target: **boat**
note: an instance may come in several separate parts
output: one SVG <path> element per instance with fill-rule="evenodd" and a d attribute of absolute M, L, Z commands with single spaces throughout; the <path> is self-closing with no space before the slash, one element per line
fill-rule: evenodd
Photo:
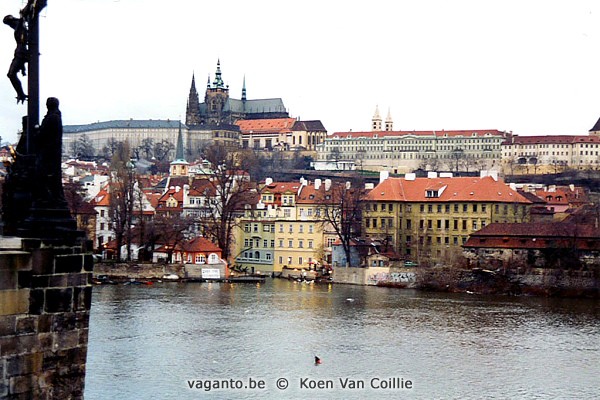
<path fill-rule="evenodd" d="M 180 279 L 180 278 L 178 275 L 174 274 L 170 273 L 172 274 L 167 274 L 163 275 L 161 279 L 167 281 L 176 281 Z"/>

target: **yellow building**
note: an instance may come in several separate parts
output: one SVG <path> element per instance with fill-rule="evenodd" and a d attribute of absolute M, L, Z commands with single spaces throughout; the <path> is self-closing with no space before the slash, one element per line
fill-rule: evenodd
<path fill-rule="evenodd" d="M 236 251 L 235 264 L 239 267 L 262 272 L 280 271 L 285 268 L 309 269 L 323 264 L 327 251 L 335 239 L 335 235 L 325 229 L 320 212 L 320 203 L 330 191 L 331 182 L 327 180 L 324 185 L 318 178 L 313 185 L 305 180 L 298 182 L 273 182 L 268 178 L 266 182 L 260 189 L 258 203 L 247 208 L 244 216 L 238 220 L 238 227 L 235 235 Z"/>
<path fill-rule="evenodd" d="M 449 174 L 430 173 L 428 178 L 417 178 L 412 174 L 407 174 L 405 178 L 387 178 L 370 191 L 365 200 L 362 225 L 365 236 L 377 239 L 401 255 L 420 264 L 429 261 L 450 261 L 462 252 L 462 247 L 470 234 L 493 222 L 524 222 L 529 220 L 529 210 L 532 203 L 495 176 L 475 177 L 453 177 Z"/>

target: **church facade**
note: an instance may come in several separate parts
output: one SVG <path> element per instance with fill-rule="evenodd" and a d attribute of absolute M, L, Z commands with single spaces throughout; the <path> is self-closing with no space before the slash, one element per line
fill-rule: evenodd
<path fill-rule="evenodd" d="M 195 78 L 193 75 L 186 110 L 186 125 L 192 129 L 202 126 L 233 125 L 240 119 L 259 119 L 290 118 L 281 98 L 257 99 L 248 99 L 246 90 L 245 77 L 240 99 L 230 98 L 229 85 L 224 84 L 220 64 L 218 60 L 214 79 L 212 83 L 208 77 L 204 99 L 201 103 L 196 87 Z"/>

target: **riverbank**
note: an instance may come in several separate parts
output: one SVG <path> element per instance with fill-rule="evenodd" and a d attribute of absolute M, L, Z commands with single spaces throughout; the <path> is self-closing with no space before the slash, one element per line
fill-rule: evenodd
<path fill-rule="evenodd" d="M 562 297 L 600 298 L 600 274 L 598 268 L 583 271 L 577 270 L 548 269 L 534 268 L 526 270 L 503 270 L 492 271 L 479 268 L 469 269 L 459 269 L 447 267 L 419 269 L 417 273 L 415 288 L 426 291 L 451 292 L 462 292 L 476 294 L 491 294 Z"/>
<path fill-rule="evenodd" d="M 476 294 L 494 294 L 522 296 L 600 298 L 600 267 L 584 271 L 540 269 L 493 271 L 478 268 L 470 269 L 462 269 L 447 267 L 439 267 L 425 268 L 418 267 L 393 270 L 382 268 L 340 268 L 335 271 L 333 283 L 417 289 L 423 291 L 448 292 Z M 176 275 L 180 280 L 185 280 L 185 266 L 181 264 L 137 264 L 115 263 L 99 263 L 94 266 L 94 277 L 104 276 L 113 282 L 142 281 L 157 281 L 168 275 Z M 291 276 L 281 274 L 280 278 L 289 279 Z"/>

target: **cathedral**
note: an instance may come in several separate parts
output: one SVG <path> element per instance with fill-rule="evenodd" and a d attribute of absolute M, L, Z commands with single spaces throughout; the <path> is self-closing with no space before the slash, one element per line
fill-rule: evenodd
<path fill-rule="evenodd" d="M 261 99 L 247 99 L 246 91 L 245 78 L 243 84 L 240 100 L 229 97 L 229 85 L 225 85 L 221 72 L 220 61 L 218 61 L 214 79 L 211 84 L 209 75 L 204 98 L 204 102 L 200 103 L 195 83 L 195 77 L 193 76 L 187 104 L 186 117 L 186 125 L 192 129 L 197 126 L 232 125 L 238 120 L 259 119 L 290 118 L 281 98 Z"/>

